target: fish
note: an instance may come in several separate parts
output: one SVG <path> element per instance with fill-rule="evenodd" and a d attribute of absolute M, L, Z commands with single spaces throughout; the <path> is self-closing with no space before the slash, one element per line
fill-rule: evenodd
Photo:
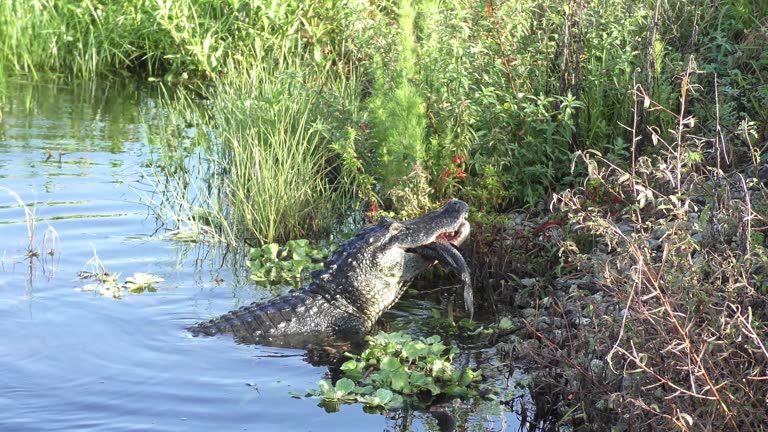
<path fill-rule="evenodd" d="M 470 269 L 461 253 L 452 245 L 446 241 L 438 240 L 412 249 L 412 251 L 429 260 L 433 260 L 448 268 L 455 270 L 461 277 L 465 310 L 468 312 L 471 321 L 474 315 L 474 300 Z"/>

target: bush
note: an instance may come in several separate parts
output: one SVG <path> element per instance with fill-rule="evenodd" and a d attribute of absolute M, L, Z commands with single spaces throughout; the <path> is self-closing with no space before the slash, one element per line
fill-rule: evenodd
<path fill-rule="evenodd" d="M 654 158 L 642 157 L 626 171 L 593 152 L 580 155 L 590 172 L 584 187 L 563 192 L 556 200 L 577 233 L 592 235 L 597 249 L 581 250 L 574 241 L 563 244 L 569 259 L 598 281 L 598 288 L 617 302 L 617 315 L 595 317 L 599 325 L 586 326 L 569 335 L 560 358 L 581 376 L 578 400 L 588 401 L 583 415 L 596 427 L 621 425 L 633 430 L 762 430 L 767 418 L 768 387 L 763 383 L 768 372 L 768 351 L 765 347 L 768 295 L 763 281 L 768 262 L 762 231 L 766 228 L 764 213 L 768 208 L 768 189 L 756 179 L 757 165 L 740 166 L 741 173 L 726 174 L 715 167 L 704 165 L 695 122 L 685 109 L 695 71 L 689 68 L 682 76 L 680 112 L 671 114 L 679 126 Z M 596 196 L 610 196 L 618 208 L 593 201 Z M 606 359 L 609 367 L 599 373 L 593 365 Z"/>

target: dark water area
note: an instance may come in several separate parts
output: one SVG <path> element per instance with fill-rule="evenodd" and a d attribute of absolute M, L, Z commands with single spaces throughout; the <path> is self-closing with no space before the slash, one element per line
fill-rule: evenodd
<path fill-rule="evenodd" d="M 171 241 L 157 235 L 163 230 L 140 196 L 148 188 L 143 176 L 154 152 L 148 137 L 161 110 L 151 90 L 139 85 L 67 85 L 44 83 L 7 82 L 0 86 L 0 277 L 0 431 L 103 431 L 316 430 L 438 430 L 437 419 L 425 413 L 366 414 L 360 405 L 342 406 L 340 412 L 328 414 L 317 406 L 317 399 L 292 399 L 288 392 L 304 393 L 326 375 L 327 369 L 305 363 L 302 350 L 237 345 L 230 337 L 192 338 L 185 327 L 269 294 L 249 283 L 234 252 L 226 255 L 202 245 Z M 78 278 L 80 270 L 90 270 L 95 255 L 112 274 L 151 273 L 164 278 L 155 291 L 134 295 L 126 292 L 120 299 L 81 289 L 88 283 Z M 516 417 L 496 402 L 477 404 L 458 421 L 473 430 L 519 430 Z M 404 326 L 415 325 L 404 312 L 392 318 Z M 31 235 L 38 257 L 27 258 Z"/>

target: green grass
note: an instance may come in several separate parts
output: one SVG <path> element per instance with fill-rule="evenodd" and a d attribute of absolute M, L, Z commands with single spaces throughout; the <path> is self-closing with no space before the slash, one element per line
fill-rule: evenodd
<path fill-rule="evenodd" d="M 196 77 L 211 78 L 225 71 L 223 67 L 240 58 L 244 51 L 256 51 L 261 54 L 290 56 L 293 51 L 308 51 L 324 38 L 334 36 L 335 20 L 344 15 L 334 0 L 319 2 L 282 2 L 198 0 L 62 0 L 6 0 L 0 4 L 0 63 L 5 69 L 36 75 L 43 72 L 59 73 L 79 77 L 92 77 L 104 74 L 121 75 L 127 73 L 172 78 Z M 329 10 L 340 14 L 328 15 Z"/>
<path fill-rule="evenodd" d="M 221 142 L 220 155 L 224 166 L 228 167 L 226 205 L 233 220 L 258 236 L 261 241 L 285 240 L 323 229 L 328 230 L 328 223 L 336 220 L 340 209 L 335 207 L 329 173 L 332 154 L 323 136 L 323 126 L 316 118 L 319 109 L 318 99 L 291 78 L 274 71 L 253 69 L 248 80 L 231 82 L 218 89 L 216 109 L 211 112 Z M 243 99 L 242 94 L 251 96 Z"/>
<path fill-rule="evenodd" d="M 167 201 L 163 207 L 172 210 L 179 202 L 192 203 L 184 220 L 201 220 L 200 215 L 205 215 L 205 222 L 228 242 L 235 242 L 245 237 L 252 237 L 258 243 L 281 242 L 306 235 L 330 232 L 348 206 L 353 193 L 352 186 L 337 178 L 338 158 L 329 141 L 329 128 L 322 118 L 324 108 L 319 90 L 310 88 L 304 78 L 295 74 L 284 64 L 249 65 L 248 73 L 226 78 L 204 91 L 209 100 L 204 102 L 191 98 L 181 98 L 169 102 L 169 108 L 177 117 L 174 128 L 166 128 L 166 134 L 154 136 L 153 141 L 162 142 L 161 171 L 154 177 L 172 179 L 166 192 L 183 195 Z M 190 153 L 189 126 L 194 128 L 193 144 L 203 149 L 201 153 Z M 332 88 L 326 87 L 325 92 L 333 92 Z"/>

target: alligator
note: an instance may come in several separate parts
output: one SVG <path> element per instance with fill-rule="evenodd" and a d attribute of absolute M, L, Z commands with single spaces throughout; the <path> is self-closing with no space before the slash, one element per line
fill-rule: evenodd
<path fill-rule="evenodd" d="M 472 314 L 472 291 L 467 264 L 457 249 L 468 237 L 470 229 L 467 221 L 468 205 L 461 200 L 451 200 L 442 207 L 416 218 L 400 222 L 387 218 L 380 218 L 377 222 L 362 229 L 357 235 L 341 246 L 324 264 L 323 268 L 312 273 L 312 279 L 306 287 L 265 302 L 256 302 L 188 328 L 194 336 L 230 333 L 241 343 L 303 348 L 309 345 L 336 342 L 358 342 L 373 329 L 380 316 L 397 302 L 411 281 L 420 273 L 436 262 L 461 273 L 466 309 Z"/>

